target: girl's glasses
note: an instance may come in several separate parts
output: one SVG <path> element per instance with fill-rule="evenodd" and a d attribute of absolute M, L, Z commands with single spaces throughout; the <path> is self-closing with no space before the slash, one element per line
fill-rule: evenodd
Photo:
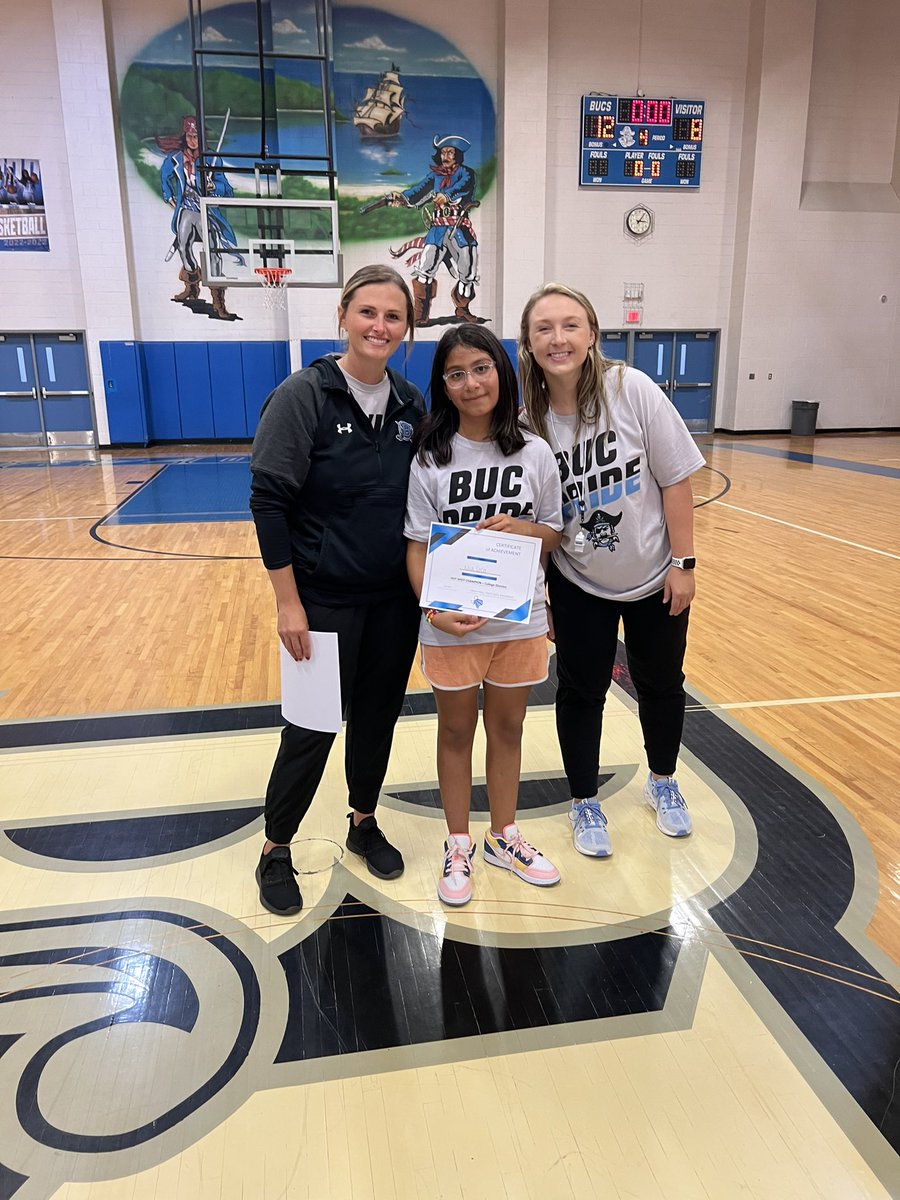
<path fill-rule="evenodd" d="M 442 375 L 446 387 L 450 390 L 459 390 L 465 387 L 470 375 L 476 382 L 486 379 L 496 368 L 496 363 L 492 360 L 487 360 L 475 364 L 470 370 L 456 369 Z"/>

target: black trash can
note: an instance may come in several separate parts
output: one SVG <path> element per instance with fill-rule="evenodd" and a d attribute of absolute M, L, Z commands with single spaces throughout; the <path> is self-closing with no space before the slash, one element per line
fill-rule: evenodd
<path fill-rule="evenodd" d="M 801 400 L 793 400 L 792 405 L 791 436 L 813 436 L 816 431 L 816 422 L 819 403 Z"/>

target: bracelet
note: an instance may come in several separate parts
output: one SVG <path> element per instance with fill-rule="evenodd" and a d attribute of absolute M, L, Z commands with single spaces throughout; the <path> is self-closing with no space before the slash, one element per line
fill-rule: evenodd
<path fill-rule="evenodd" d="M 433 620 L 438 614 L 438 610 L 432 608 L 424 610 L 424 616 L 426 621 L 429 625 L 433 625 Z"/>

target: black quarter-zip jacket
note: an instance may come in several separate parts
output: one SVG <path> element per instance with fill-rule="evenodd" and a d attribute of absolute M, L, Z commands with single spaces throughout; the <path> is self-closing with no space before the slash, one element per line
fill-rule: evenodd
<path fill-rule="evenodd" d="M 292 564 L 301 598 L 335 606 L 365 603 L 399 594 L 407 587 L 403 528 L 414 428 L 425 412 L 422 396 L 406 379 L 389 370 L 391 392 L 382 427 L 377 432 L 353 397 L 334 358 L 327 356 L 292 374 L 273 391 L 264 404 L 253 446 L 250 506 L 265 567 L 273 570 Z"/>

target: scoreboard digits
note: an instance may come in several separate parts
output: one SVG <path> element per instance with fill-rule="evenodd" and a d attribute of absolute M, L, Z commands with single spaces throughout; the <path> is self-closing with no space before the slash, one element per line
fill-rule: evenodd
<path fill-rule="evenodd" d="M 670 125 L 672 121 L 672 101 L 659 99 L 627 98 L 622 98 L 617 100 L 617 120 L 621 123 L 634 123 L 652 125 Z"/>
<path fill-rule="evenodd" d="M 699 187 L 702 149 L 705 102 L 667 98 L 627 97 L 589 95 L 582 98 L 581 184 L 587 186 L 634 186 Z"/>
<path fill-rule="evenodd" d="M 703 122 L 702 118 L 695 118 L 679 117 L 673 124 L 674 138 L 680 141 L 688 141 L 696 143 L 702 141 L 702 132 Z"/>
<path fill-rule="evenodd" d="M 584 121 L 584 138 L 589 139 L 610 139 L 614 137 L 615 121 L 612 116 L 585 116 Z"/>

